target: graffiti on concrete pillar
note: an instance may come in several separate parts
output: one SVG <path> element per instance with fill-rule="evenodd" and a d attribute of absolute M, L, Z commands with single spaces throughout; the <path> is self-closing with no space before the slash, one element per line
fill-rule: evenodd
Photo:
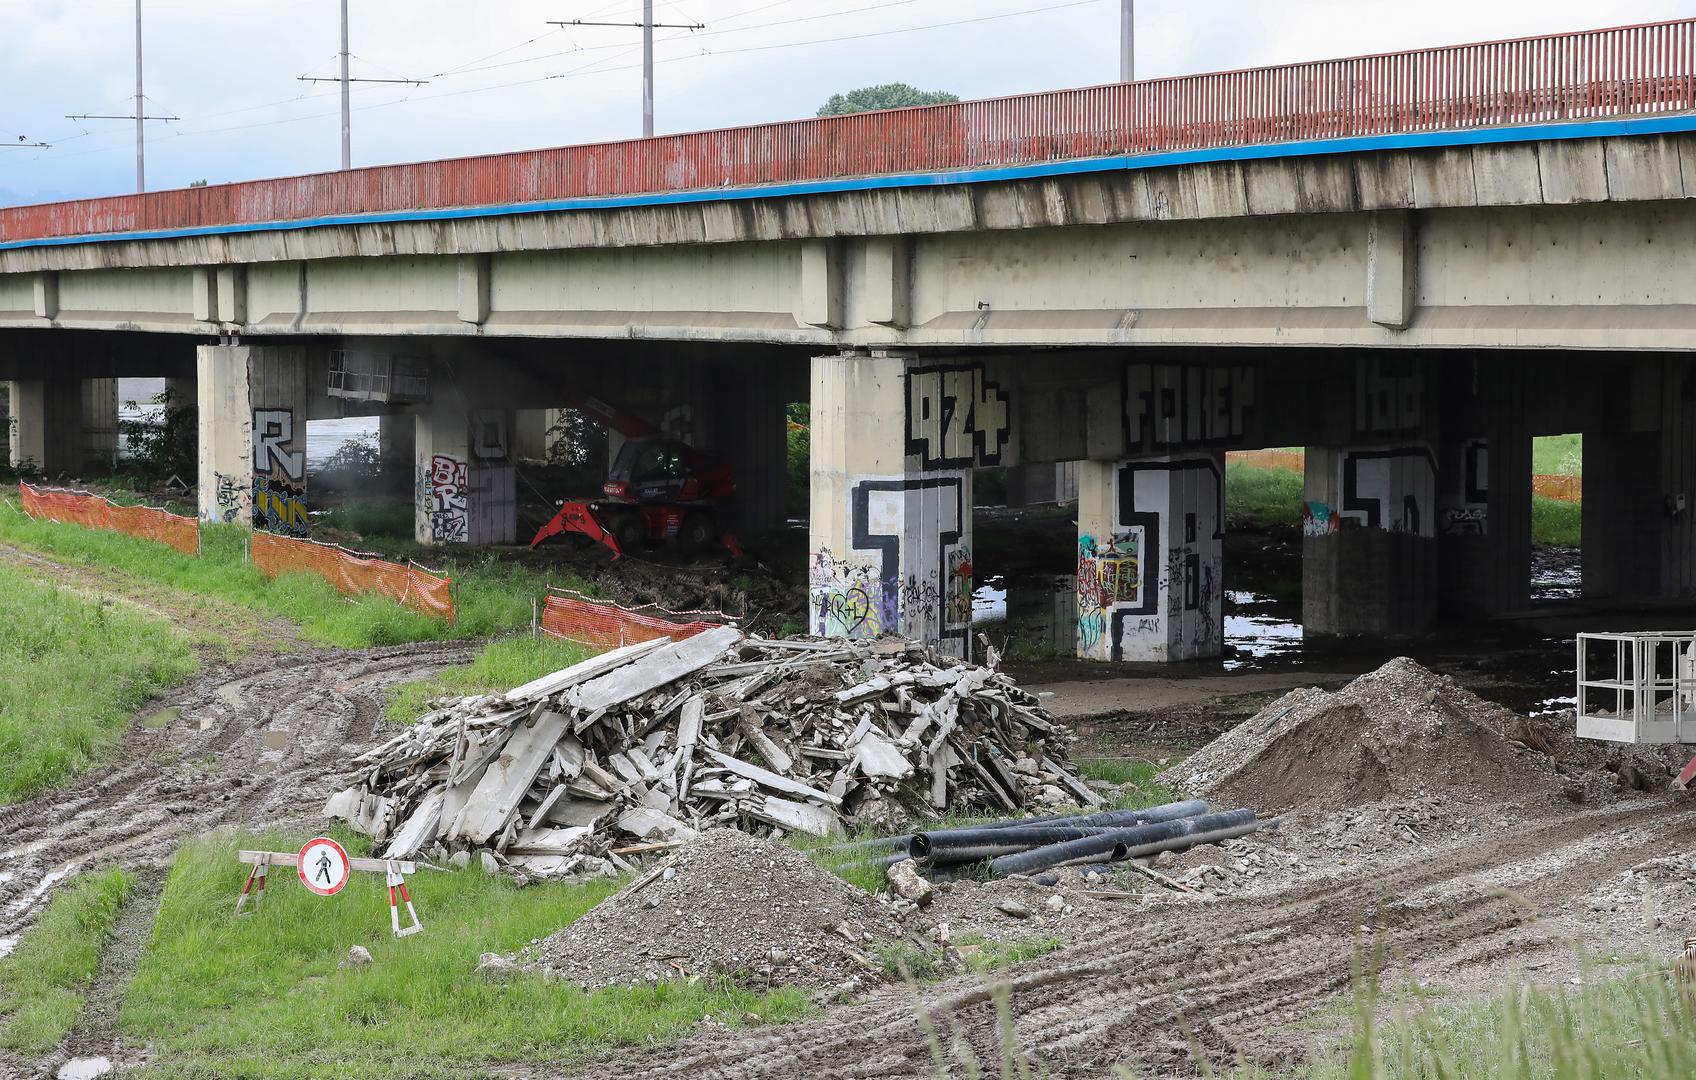
<path fill-rule="evenodd" d="M 906 451 L 919 468 L 927 470 L 999 465 L 1011 434 L 1008 393 L 986 378 L 982 364 L 913 368 L 906 373 Z"/>
<path fill-rule="evenodd" d="M 244 510 L 243 500 L 244 494 L 240 485 L 234 477 L 221 473 L 215 473 L 214 506 L 216 520 L 225 523 L 240 521 Z"/>
<path fill-rule="evenodd" d="M 1243 438 L 1255 405 L 1255 368 L 1244 365 L 1193 365 L 1134 363 L 1126 367 L 1124 410 L 1126 447 L 1130 453 L 1155 453 L 1168 450 L 1222 445 Z"/>
<path fill-rule="evenodd" d="M 1143 584 L 1141 572 L 1143 532 L 1139 528 L 1115 531 L 1100 538 L 1080 533 L 1076 589 L 1078 624 L 1078 651 L 1080 656 L 1092 656 L 1104 648 L 1113 614 L 1133 610 L 1140 605 Z"/>
<path fill-rule="evenodd" d="M 448 455 L 438 454 L 427 458 L 420 455 L 418 493 L 420 509 L 424 516 L 427 540 L 434 544 L 467 543 L 469 536 L 468 465 L 466 460 Z"/>
<path fill-rule="evenodd" d="M 252 520 L 255 528 L 302 537 L 309 534 L 310 529 L 305 487 L 305 453 L 303 447 L 297 447 L 294 413 L 286 409 L 254 409 L 252 415 Z"/>
<path fill-rule="evenodd" d="M 1089 660 L 1159 660 L 1209 654 L 1216 651 L 1221 631 L 1222 580 L 1220 574 L 1224 518 L 1224 481 L 1219 458 L 1212 455 L 1188 459 L 1127 461 L 1117 471 L 1113 530 L 1110 543 L 1094 535 L 1080 535 L 1078 594 L 1078 655 Z"/>
<path fill-rule="evenodd" d="M 1304 504 L 1303 521 L 1303 536 L 1324 536 L 1339 530 L 1341 521 L 1331 505 L 1321 500 L 1309 500 Z"/>
<path fill-rule="evenodd" d="M 1340 505 L 1334 511 L 1341 527 L 1358 527 L 1430 537 L 1435 535 L 1435 514 L 1436 461 L 1430 449 L 1423 446 L 1344 450 L 1338 452 L 1339 466 L 1338 488 Z"/>
<path fill-rule="evenodd" d="M 1458 450 L 1458 476 L 1453 476 L 1440 496 L 1439 530 L 1443 535 L 1460 536 L 1484 536 L 1488 530 L 1488 495 L 1489 483 L 1488 444 L 1486 439 L 1472 439 L 1465 442 Z M 1449 458 L 1445 458 L 1445 472 L 1449 469 Z"/>
<path fill-rule="evenodd" d="M 851 482 L 848 500 L 850 550 L 842 553 L 819 551 L 811 556 L 809 578 L 810 621 L 814 632 L 829 636 L 869 637 L 887 631 L 935 643 L 958 656 L 968 655 L 974 570 L 969 539 L 968 477 L 963 471 L 893 477 L 860 477 Z"/>
<path fill-rule="evenodd" d="M 1373 355 L 1358 361 L 1356 383 L 1355 431 L 1361 434 L 1380 434 L 1417 431 L 1423 423 L 1425 384 L 1423 369 L 1417 358 L 1406 356 L 1383 356 Z"/>

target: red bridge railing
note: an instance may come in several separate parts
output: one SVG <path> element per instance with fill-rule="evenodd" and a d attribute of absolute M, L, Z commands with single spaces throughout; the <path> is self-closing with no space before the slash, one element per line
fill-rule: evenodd
<path fill-rule="evenodd" d="M 1678 112 L 1696 109 L 1696 18 L 1641 25 L 1137 82 L 836 117 L 809 119 L 660 137 L 320 174 L 0 210 L 0 240 L 302 220 L 329 215 L 448 208 L 1037 163 L 1098 156 Z"/>

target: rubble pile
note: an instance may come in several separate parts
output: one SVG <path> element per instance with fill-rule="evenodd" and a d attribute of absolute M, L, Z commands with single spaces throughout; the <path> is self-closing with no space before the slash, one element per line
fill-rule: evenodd
<path fill-rule="evenodd" d="M 356 760 L 353 785 L 331 797 L 324 811 L 377 840 L 381 858 L 479 851 L 537 877 L 630 868 L 631 857 L 668 849 L 712 826 L 729 825 L 754 833 L 838 835 L 847 823 L 890 823 L 957 810 L 1021 811 L 1027 808 L 1101 803 L 1063 756 L 1071 735 L 994 664 L 976 667 L 904 640 L 764 640 L 724 626 L 675 643 L 664 639 L 619 648 L 510 691 L 443 702 L 402 733 Z"/>
<path fill-rule="evenodd" d="M 1547 788 L 1557 769 L 1533 731 L 1517 733 L 1501 721 L 1503 710 L 1403 656 L 1359 677 L 1336 693 L 1308 687 L 1288 693 L 1161 776 L 1179 790 L 1268 808 L 1352 806 L 1392 798 L 1409 798 L 1461 788 L 1490 792 L 1495 798 Z"/>
<path fill-rule="evenodd" d="M 589 988 L 703 977 L 720 978 L 755 986 L 782 984 L 832 990 L 882 978 L 881 954 L 892 948 L 923 946 L 926 940 L 917 925 L 910 930 L 887 901 L 883 902 L 822 870 L 791 846 L 728 829 L 714 829 L 697 836 L 611 898 L 515 960 Z"/>

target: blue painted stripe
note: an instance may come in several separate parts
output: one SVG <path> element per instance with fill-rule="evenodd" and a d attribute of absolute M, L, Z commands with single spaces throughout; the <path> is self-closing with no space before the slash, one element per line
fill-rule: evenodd
<path fill-rule="evenodd" d="M 872 190 L 905 189 L 1001 182 L 1233 161 L 1247 161 L 1366 152 L 1517 143 L 1537 141 L 1666 134 L 1696 131 L 1696 113 L 1675 115 L 1548 123 L 1451 131 L 1405 133 L 1112 156 L 964 170 L 844 178 L 729 188 L 586 197 L 483 206 L 344 214 L 291 220 L 0 241 L 0 250 L 96 243 L 111 243 L 299 230 L 339 226 L 462 220 L 546 213 L 708 203 Z"/>

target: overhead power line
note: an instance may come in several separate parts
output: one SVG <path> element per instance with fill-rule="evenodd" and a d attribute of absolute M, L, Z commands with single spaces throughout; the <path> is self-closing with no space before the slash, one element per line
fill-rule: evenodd
<path fill-rule="evenodd" d="M 705 24 L 697 23 L 678 24 L 658 23 L 654 20 L 653 0 L 643 0 L 643 17 L 640 23 L 573 20 L 567 22 L 551 21 L 550 25 L 561 27 L 633 27 L 641 29 L 643 54 L 642 127 L 644 137 L 651 137 L 654 133 L 654 30 L 659 29 L 700 30 L 705 28 Z"/>

